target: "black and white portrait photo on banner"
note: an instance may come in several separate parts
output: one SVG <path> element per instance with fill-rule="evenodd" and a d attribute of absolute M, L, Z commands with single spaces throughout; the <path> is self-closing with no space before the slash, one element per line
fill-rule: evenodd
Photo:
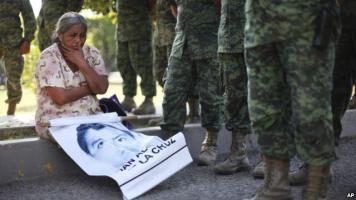
<path fill-rule="evenodd" d="M 192 162 L 192 159 L 183 134 L 179 133 L 172 137 L 164 141 L 159 136 L 150 136 L 130 130 L 122 124 L 120 119 L 116 113 L 108 113 L 96 115 L 55 119 L 50 121 L 50 130 L 51 134 L 68 155 L 89 175 L 94 176 L 107 176 L 113 178 L 118 184 L 123 194 L 123 199 L 133 199 L 146 192 L 183 168 Z"/>

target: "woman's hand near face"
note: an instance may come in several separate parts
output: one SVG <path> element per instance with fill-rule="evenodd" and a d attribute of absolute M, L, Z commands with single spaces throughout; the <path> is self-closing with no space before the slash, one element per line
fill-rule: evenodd
<path fill-rule="evenodd" d="M 107 76 L 100 75 L 86 62 L 82 48 L 86 40 L 86 31 L 85 27 L 81 24 L 77 24 L 70 27 L 66 32 L 59 34 L 59 39 L 60 43 L 59 48 L 62 53 L 64 58 L 69 66 L 74 72 L 78 70 L 83 74 L 90 89 L 93 94 L 104 94 L 108 87 L 108 83 Z"/>
<path fill-rule="evenodd" d="M 63 45 L 59 45 L 64 58 L 68 64 L 69 65 L 74 65 L 71 67 L 73 71 L 79 70 L 84 76 L 86 80 L 89 87 L 93 94 L 104 94 L 106 91 L 108 87 L 108 81 L 107 76 L 97 74 L 97 72 L 92 68 L 89 65 L 85 60 L 83 52 L 81 48 L 77 50 L 64 47 Z"/>
<path fill-rule="evenodd" d="M 59 45 L 58 46 L 61 52 L 63 57 L 73 72 L 78 71 L 81 66 L 85 66 L 86 64 L 86 63 L 82 49 L 75 50 L 73 49 L 68 48 L 59 43 Z"/>

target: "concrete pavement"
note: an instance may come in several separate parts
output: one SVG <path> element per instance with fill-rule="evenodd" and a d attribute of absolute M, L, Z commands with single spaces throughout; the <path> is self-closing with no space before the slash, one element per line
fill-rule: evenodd
<path fill-rule="evenodd" d="M 56 199 L 86 199 L 90 200 L 101 199 L 121 199 L 119 188 L 113 180 L 103 177 L 90 177 L 86 175 L 66 156 L 62 150 L 46 141 L 35 138 L 0 141 L 0 200 Z M 164 199 L 169 200 L 214 199 L 239 200 L 251 196 L 262 181 L 253 179 L 248 171 L 229 176 L 221 176 L 215 175 L 210 167 L 197 167 L 194 163 L 137 199 L 141 200 Z M 343 120 L 344 130 L 338 151 L 339 159 L 333 164 L 334 176 L 329 195 L 329 200 L 356 199 L 356 197 L 347 199 L 347 194 L 356 193 L 356 147 L 356 110 L 348 112 Z M 199 153 L 199 147 L 203 138 L 204 130 L 197 124 L 187 125 L 185 133 L 186 139 L 193 158 Z M 218 141 L 220 154 L 219 159 L 223 158 L 229 148 L 230 135 L 223 129 Z M 259 157 L 256 145 L 256 139 L 253 135 L 249 139 L 249 156 L 253 165 L 257 164 Z M 160 135 L 159 127 L 139 129 L 136 131 L 154 135 Z M 296 200 L 300 199 L 301 187 L 293 187 L 293 193 Z M 295 169 L 298 164 L 298 160 L 293 160 L 291 168 Z"/>
<path fill-rule="evenodd" d="M 263 182 L 260 180 L 254 180 L 249 172 L 242 172 L 234 175 L 226 176 L 215 175 L 210 167 L 199 167 L 194 163 L 189 166 L 137 199 L 138 200 L 241 200 L 254 194 L 255 189 Z M 90 177 L 80 172 L 70 174 L 23 181 L 18 181 L 0 185 L 0 200 L 95 200 L 99 199 L 112 200 L 118 200 L 122 199 L 119 188 L 114 181 L 109 178 L 101 177 Z M 346 197 L 348 193 L 356 193 L 356 153 L 356 137 L 348 137 L 341 139 L 341 146 L 338 150 L 339 158 L 333 165 L 334 173 L 333 181 L 329 193 L 329 200 L 337 200 L 356 199 Z M 259 159 L 258 154 L 256 150 L 250 149 L 249 154 L 252 164 L 256 164 Z M 296 200 L 300 199 L 302 187 L 291 187 L 294 196 Z M 297 162 L 293 161 L 292 167 L 295 168 Z"/>

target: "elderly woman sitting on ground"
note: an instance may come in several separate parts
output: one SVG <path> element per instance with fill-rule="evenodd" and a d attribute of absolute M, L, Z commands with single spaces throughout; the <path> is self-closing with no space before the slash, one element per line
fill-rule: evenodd
<path fill-rule="evenodd" d="M 41 53 L 39 62 L 36 70 L 37 92 L 36 130 L 39 136 L 46 139 L 52 139 L 48 131 L 48 123 L 50 119 L 95 114 L 101 112 L 96 94 L 104 94 L 108 87 L 107 72 L 102 57 L 96 48 L 85 45 L 87 29 L 87 23 L 83 16 L 74 12 L 64 13 L 57 23 L 53 38 L 53 44 Z"/>

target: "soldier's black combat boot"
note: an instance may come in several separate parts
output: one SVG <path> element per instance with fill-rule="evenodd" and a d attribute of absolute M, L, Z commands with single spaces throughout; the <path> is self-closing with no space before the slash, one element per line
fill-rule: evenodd
<path fill-rule="evenodd" d="M 217 154 L 217 137 L 218 131 L 214 130 L 207 130 L 205 137 L 205 138 L 202 144 L 201 151 L 197 159 L 197 163 L 199 166 L 203 166 L 214 165 L 215 163 L 216 158 Z"/>
<path fill-rule="evenodd" d="M 257 191 L 255 196 L 250 199 L 244 199 L 247 200 L 294 200 L 289 189 L 288 178 L 289 164 L 289 160 L 278 160 L 264 155 L 265 167 L 265 175 L 264 182 Z"/>
<path fill-rule="evenodd" d="M 122 105 L 127 112 L 131 112 L 135 107 L 136 109 L 136 104 L 132 96 L 125 96 L 125 97 L 121 104 L 122 104 Z"/>
<path fill-rule="evenodd" d="M 133 114 L 137 115 L 141 115 L 154 114 L 155 112 L 155 108 L 153 102 L 152 97 L 146 97 L 144 101 L 138 108 L 133 111 Z"/>
<path fill-rule="evenodd" d="M 17 103 L 8 103 L 8 106 L 7 115 L 14 115 L 15 113 Z"/>
<path fill-rule="evenodd" d="M 214 171 L 219 174 L 228 175 L 235 173 L 239 171 L 249 170 L 250 166 L 248 158 L 246 152 L 246 136 L 241 133 L 233 130 L 232 135 L 232 141 L 230 149 L 230 152 L 228 156 L 223 162 L 219 163 L 214 166 Z"/>
<path fill-rule="evenodd" d="M 187 123 L 198 123 L 200 122 L 199 107 L 199 98 L 190 97 L 188 100 L 189 112 L 187 119 Z"/>
<path fill-rule="evenodd" d="M 327 197 L 327 193 L 329 184 L 330 174 L 330 165 L 322 166 L 316 166 L 308 165 L 307 170 L 307 181 L 305 189 L 303 191 L 303 200 L 325 200 Z"/>

